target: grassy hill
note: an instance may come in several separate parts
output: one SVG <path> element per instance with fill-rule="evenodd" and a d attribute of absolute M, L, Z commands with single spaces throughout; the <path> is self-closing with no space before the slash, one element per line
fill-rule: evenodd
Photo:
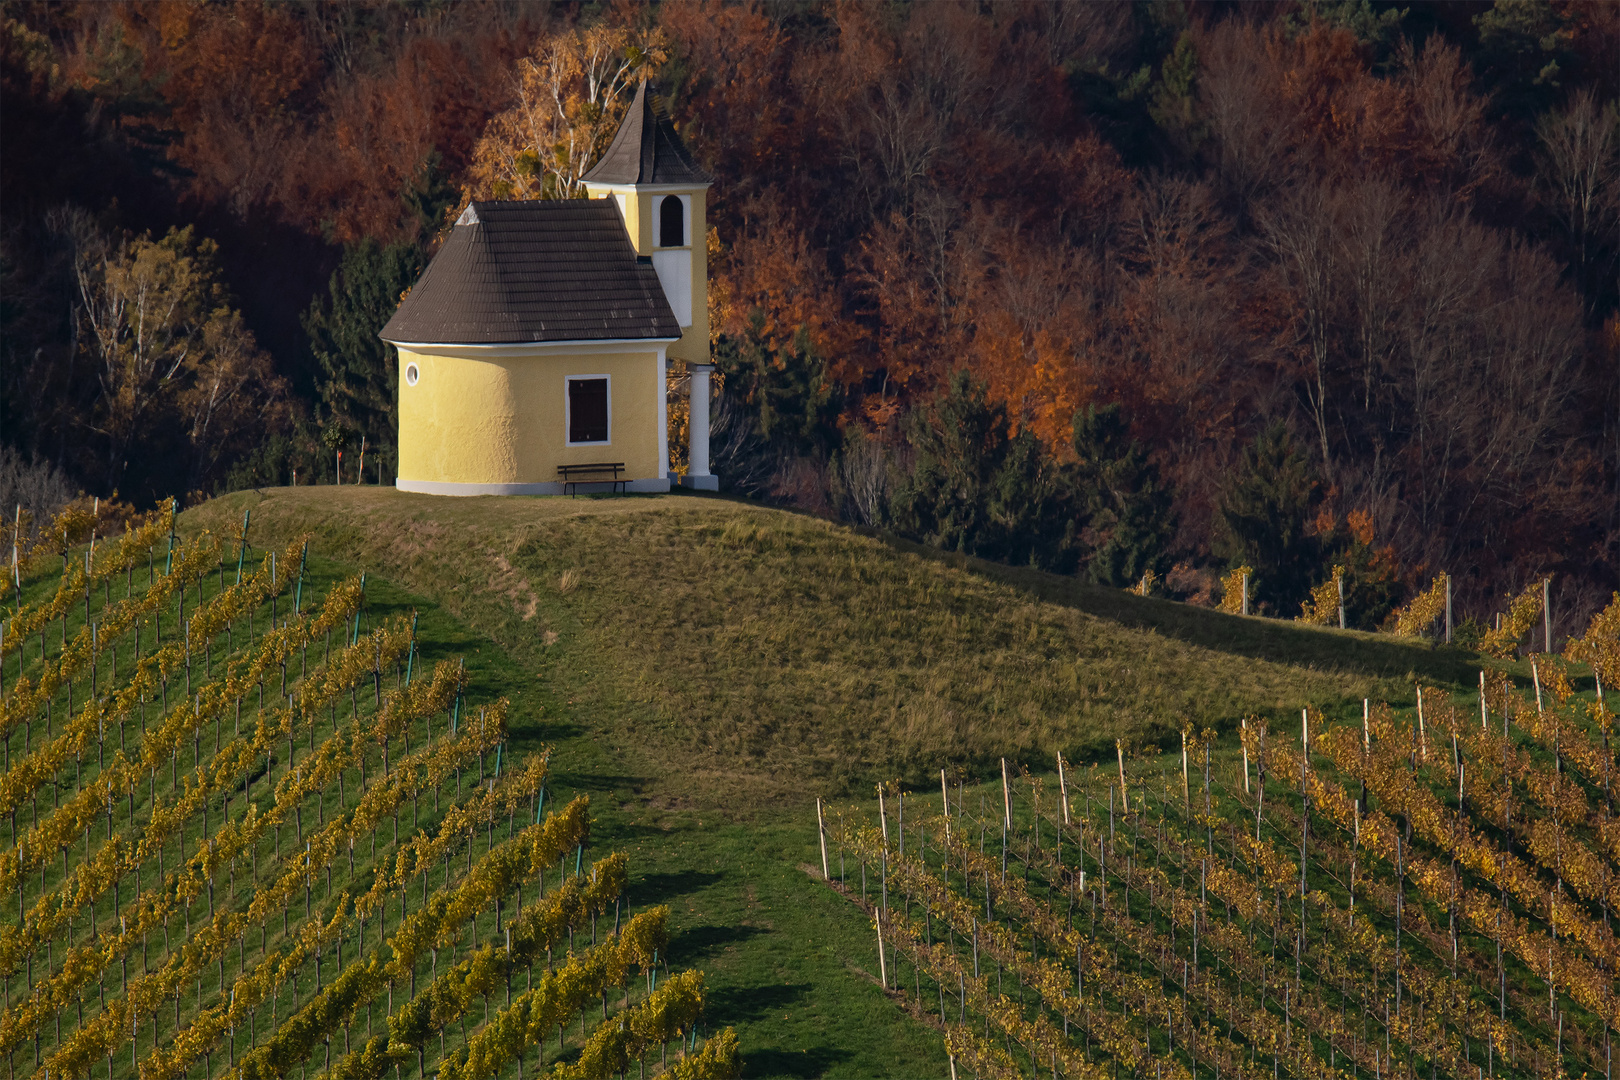
<path fill-rule="evenodd" d="M 1477 671 L 1458 653 L 1368 636 L 1231 616 L 950 556 L 792 513 L 717 498 L 441 499 L 372 488 L 316 488 L 237 493 L 186 512 L 180 527 L 234 535 L 251 512 L 250 541 L 262 548 L 309 532 L 315 565 L 328 575 L 366 569 L 368 601 L 379 611 L 420 610 L 426 660 L 465 654 L 477 697 L 509 696 L 514 750 L 554 745 L 553 780 L 560 798 L 591 792 L 597 840 L 630 854 L 633 904 L 670 903 L 676 929 L 670 963 L 707 971 L 714 1026 L 737 1025 L 749 1075 L 944 1075 L 940 1041 L 882 997 L 865 917 L 802 872 L 814 858 L 813 796 L 870 796 L 872 782 L 897 777 L 925 791 L 940 766 L 957 763 L 988 780 L 1001 756 L 1043 772 L 1057 751 L 1083 763 L 1125 740 L 1141 752 L 1168 745 L 1185 720 L 1229 732 L 1245 714 L 1296 716 L 1302 704 L 1359 717 L 1361 697 L 1410 702 L 1414 682 L 1469 687 Z"/>
<path fill-rule="evenodd" d="M 1290 713 L 1304 704 L 1358 710 L 1361 697 L 1411 698 L 1411 680 L 1468 684 L 1475 676 L 1457 655 L 1375 637 L 1232 616 L 936 553 L 804 516 L 715 498 L 443 499 L 372 488 L 319 488 L 233 494 L 186 513 L 186 525 L 234 532 L 249 509 L 253 541 L 267 544 L 309 531 L 319 555 L 379 574 L 439 606 L 498 648 L 533 680 L 533 717 L 548 728 L 586 733 L 626 772 L 660 794 L 737 813 L 761 804 L 861 789 L 880 777 L 920 782 L 946 762 L 985 765 L 1003 756 L 1050 767 L 1058 751 L 1071 760 L 1112 752 L 1115 738 L 1137 746 L 1166 741 L 1186 721 L 1227 731 L 1244 715 Z"/>

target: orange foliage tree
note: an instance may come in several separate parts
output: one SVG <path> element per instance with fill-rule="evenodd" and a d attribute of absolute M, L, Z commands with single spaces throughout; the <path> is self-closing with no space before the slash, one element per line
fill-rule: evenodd
<path fill-rule="evenodd" d="M 493 117 L 475 147 L 463 188 L 463 203 L 473 198 L 576 198 L 585 194 L 581 179 L 611 142 L 637 82 L 668 60 L 668 41 L 660 27 L 636 28 L 598 24 L 588 28 L 566 30 L 543 37 L 517 65 L 514 105 Z"/>

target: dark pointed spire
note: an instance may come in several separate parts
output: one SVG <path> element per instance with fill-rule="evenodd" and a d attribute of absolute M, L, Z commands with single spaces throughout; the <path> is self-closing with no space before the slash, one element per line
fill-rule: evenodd
<path fill-rule="evenodd" d="M 611 144 L 601 159 L 583 178 L 585 182 L 607 184 L 709 184 L 713 179 L 694 160 L 659 103 L 656 91 L 644 80 L 638 88 L 635 98 Z"/>

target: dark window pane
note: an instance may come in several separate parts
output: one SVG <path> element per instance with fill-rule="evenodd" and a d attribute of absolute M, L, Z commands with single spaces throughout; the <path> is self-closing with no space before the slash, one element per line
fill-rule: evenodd
<path fill-rule="evenodd" d="M 677 196 L 671 195 L 664 198 L 660 205 L 660 247 L 678 247 L 684 245 L 684 217 L 682 200 Z"/>
<path fill-rule="evenodd" d="M 568 381 L 569 403 L 569 441 L 577 443 L 584 442 L 606 442 L 608 438 L 608 381 L 604 379 L 581 379 Z"/>

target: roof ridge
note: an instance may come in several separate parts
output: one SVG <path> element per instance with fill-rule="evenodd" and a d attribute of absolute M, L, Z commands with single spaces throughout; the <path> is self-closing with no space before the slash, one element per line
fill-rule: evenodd
<path fill-rule="evenodd" d="M 507 311 L 513 310 L 511 285 L 492 244 L 492 231 L 489 225 L 480 220 L 469 239 L 482 257 L 479 261 L 495 278 L 501 309 Z"/>

